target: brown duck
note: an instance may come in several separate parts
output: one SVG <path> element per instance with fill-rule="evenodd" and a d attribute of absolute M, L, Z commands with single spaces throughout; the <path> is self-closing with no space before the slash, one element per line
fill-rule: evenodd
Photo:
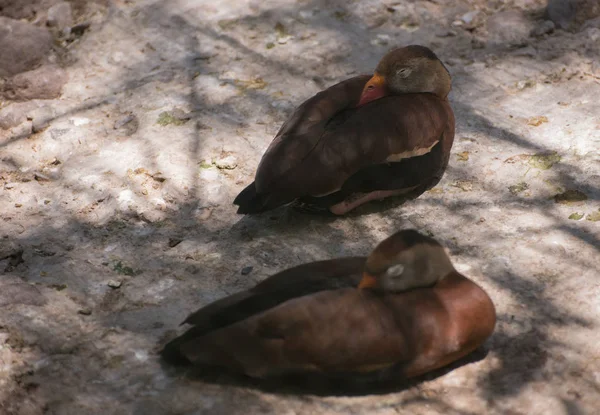
<path fill-rule="evenodd" d="M 468 354 L 482 344 L 494 330 L 496 318 L 494 305 L 486 293 L 476 284 L 456 271 L 441 245 L 434 240 L 413 230 L 399 232 L 380 243 L 368 257 L 355 257 L 310 263 L 286 270 L 269 278 L 251 289 L 212 303 L 189 316 L 185 322 L 195 326 L 165 346 L 161 356 L 172 363 L 185 364 L 216 365 L 259 378 L 298 372 L 329 374 L 344 373 L 382 373 L 387 370 L 396 376 L 413 377 L 446 365 Z"/>
<path fill-rule="evenodd" d="M 416 197 L 438 183 L 446 169 L 454 137 L 455 121 L 447 96 L 451 89 L 451 78 L 446 68 L 433 52 L 426 47 L 414 45 L 392 50 L 383 57 L 372 76 L 366 75 L 354 77 L 339 83 L 317 94 L 303 103 L 284 124 L 260 161 L 254 181 L 237 196 L 234 202 L 241 214 L 259 213 L 286 204 L 293 204 L 306 210 L 327 211 L 340 215 L 372 200 L 398 195 Z"/>

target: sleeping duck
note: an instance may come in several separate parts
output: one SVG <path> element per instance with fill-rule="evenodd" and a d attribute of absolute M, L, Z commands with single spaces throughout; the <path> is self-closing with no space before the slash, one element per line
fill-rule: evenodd
<path fill-rule="evenodd" d="M 446 169 L 454 137 L 455 123 L 453 112 L 447 99 L 451 86 L 451 77 L 444 65 L 429 48 L 413 45 L 389 51 L 380 61 L 373 76 L 357 76 L 341 82 L 317 94 L 300 105 L 283 125 L 261 159 L 253 182 L 233 200 L 240 214 L 258 213 L 288 204 L 310 211 L 327 211 L 340 216 L 367 202 L 397 195 L 414 198 L 437 184 Z"/>
<path fill-rule="evenodd" d="M 251 289 L 214 302 L 190 315 L 184 322 L 194 326 L 166 345 L 161 352 L 164 359 L 175 364 L 220 366 L 253 377 L 262 378 L 293 373 L 352 374 L 392 373 L 396 376 L 410 378 L 444 366 L 470 353 L 482 344 L 493 332 L 496 319 L 495 307 L 487 294 L 476 284 L 456 271 L 442 246 L 436 241 L 413 230 L 403 230 L 380 243 L 368 257 L 350 257 L 301 265 L 272 276 Z"/>

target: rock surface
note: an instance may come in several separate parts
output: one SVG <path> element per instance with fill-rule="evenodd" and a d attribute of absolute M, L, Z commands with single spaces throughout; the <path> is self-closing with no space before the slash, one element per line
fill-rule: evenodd
<path fill-rule="evenodd" d="M 56 28 L 61 31 L 73 25 L 73 18 L 71 4 L 65 1 L 54 5 L 48 9 L 47 20 L 47 24 L 48 26 Z"/>
<path fill-rule="evenodd" d="M 509 45 L 520 45 L 529 37 L 530 33 L 533 29 L 533 23 L 525 16 L 523 12 L 516 10 L 507 10 L 491 15 L 487 21 L 487 27 L 490 38 L 493 42 Z"/>
<path fill-rule="evenodd" d="M 4 17 L 0 17 L 0 76 L 11 76 L 23 72 L 31 70 L 40 65 L 50 50 L 52 43 L 52 38 L 49 32 L 44 28 L 37 27 L 28 23 L 15 20 Z"/>
<path fill-rule="evenodd" d="M 37 99 L 49 99 L 58 98 L 61 94 L 62 88 L 67 81 L 67 75 L 65 71 L 56 65 L 48 64 L 37 69 L 21 73 L 12 77 L 5 82 L 0 93 L 6 99 L 15 100 L 19 101 Z"/>
<path fill-rule="evenodd" d="M 72 0 L 73 23 L 88 29 L 55 45 L 67 80 L 59 98 L 2 103 L 0 116 L 0 412 L 10 414 L 491 414 L 595 414 L 600 406 L 600 297 L 599 142 L 600 44 L 592 40 L 600 26 L 597 19 L 579 23 L 577 11 L 569 31 L 556 30 L 529 37 L 530 31 L 543 25 L 545 0 L 502 2 L 477 1 L 335 2 L 279 0 L 237 2 L 144 0 L 104 2 Z M 483 350 L 452 368 L 414 382 L 376 391 L 360 388 L 352 391 L 302 394 L 281 384 L 263 384 L 218 373 L 186 374 L 160 363 L 155 353 L 159 345 L 182 330 L 178 325 L 189 312 L 218 298 L 247 288 L 275 272 L 300 263 L 339 256 L 365 255 L 378 241 L 405 226 L 431 233 L 447 246 L 455 266 L 487 290 L 497 306 L 499 324 Z M 259 160 L 274 135 L 295 106 L 318 91 L 352 75 L 370 72 L 389 47 L 414 43 L 431 46 L 454 76 L 450 100 L 457 118 L 457 132 L 448 171 L 437 187 L 401 207 L 386 201 L 341 219 L 307 216 L 283 208 L 254 217 L 239 217 L 230 202 L 252 179 Z M 4 12 L 35 33 L 46 33 L 44 17 L 56 1 L 5 2 Z M 48 58 L 47 33 L 44 41 L 22 56 L 17 72 L 28 72 Z M 3 45 L 1 65 L 13 65 Z"/>

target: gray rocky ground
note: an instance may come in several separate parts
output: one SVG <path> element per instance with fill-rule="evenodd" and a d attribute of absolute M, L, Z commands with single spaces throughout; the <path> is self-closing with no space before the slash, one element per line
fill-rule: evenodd
<path fill-rule="evenodd" d="M 0 0 L 0 96 L 0 413 L 5 414 L 326 414 L 596 414 L 600 405 L 600 101 L 600 9 L 594 0 L 551 1 L 525 0 L 501 1 L 286 1 L 122 0 L 106 1 Z M 179 322 L 198 306 L 250 286 L 278 270 L 306 261 L 365 253 L 380 239 L 405 226 L 432 233 L 448 247 L 456 267 L 483 286 L 497 304 L 498 327 L 479 356 L 448 371 L 395 389 L 353 396 L 293 393 L 243 380 L 197 377 L 161 366 L 154 353 L 158 344 L 176 333 Z M 293 107 L 322 88 L 355 74 L 370 71 L 388 48 L 413 43 L 431 46 L 447 64 L 455 81 L 450 98 L 457 117 L 457 134 L 449 169 L 439 186 L 401 207 L 386 202 L 346 218 L 326 219 L 281 209 L 255 217 L 238 217 L 230 201 L 251 179 L 260 156 Z"/>

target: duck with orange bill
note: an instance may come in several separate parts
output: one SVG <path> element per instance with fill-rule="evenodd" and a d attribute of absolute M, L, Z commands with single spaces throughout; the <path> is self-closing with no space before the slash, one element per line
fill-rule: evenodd
<path fill-rule="evenodd" d="M 423 46 L 414 45 L 392 50 L 384 56 L 377 66 L 373 75 L 356 76 L 341 82 L 317 94 L 301 104 L 283 125 L 261 159 L 254 180 L 234 200 L 240 214 L 260 213 L 283 205 L 292 205 L 305 211 L 330 213 L 342 215 L 368 202 L 400 195 L 404 198 L 414 198 L 436 185 L 442 177 L 448 164 L 455 128 L 454 114 L 447 98 L 451 88 L 451 77 L 445 66 L 431 50 Z"/>
<path fill-rule="evenodd" d="M 253 377 L 261 378 L 296 373 L 343 374 L 357 374 L 390 372 L 404 378 L 414 377 L 447 365 L 467 355 L 483 344 L 494 330 L 496 319 L 495 307 L 486 292 L 474 282 L 457 272 L 444 249 L 437 241 L 414 230 L 403 230 L 382 241 L 367 257 L 350 257 L 304 264 L 271 276 L 253 288 L 216 301 L 190 315 L 184 323 L 193 325 L 189 330 L 167 344 L 161 352 L 164 359 L 174 364 L 218 366 Z"/>

